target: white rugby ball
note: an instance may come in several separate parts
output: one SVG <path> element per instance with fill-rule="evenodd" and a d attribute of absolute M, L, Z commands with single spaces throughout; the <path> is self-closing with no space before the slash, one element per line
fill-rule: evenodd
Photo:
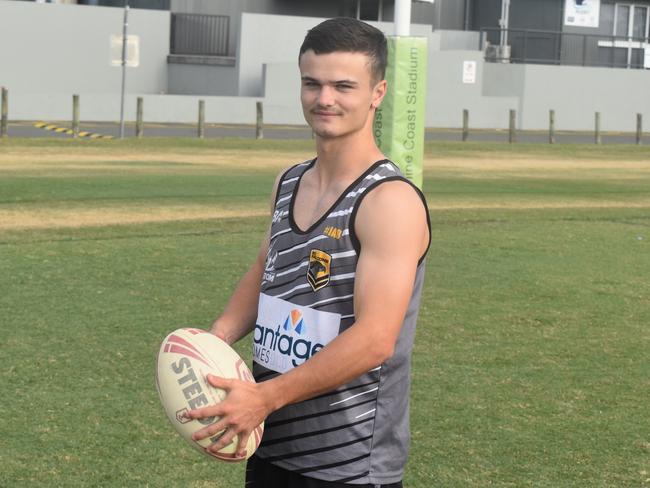
<path fill-rule="evenodd" d="M 263 423 L 255 429 L 248 439 L 245 458 L 235 457 L 238 441 L 237 435 L 230 444 L 215 453 L 208 451 L 207 447 L 217 440 L 223 431 L 203 440 L 196 441 L 191 438 L 193 433 L 217 421 L 217 417 L 198 419 L 188 419 L 184 415 L 187 411 L 214 405 L 226 398 L 226 392 L 209 384 L 206 377 L 209 374 L 226 378 L 255 382 L 251 372 L 239 355 L 226 343 L 211 333 L 204 330 L 189 328 L 181 328 L 170 333 L 163 341 L 157 357 L 156 383 L 161 402 L 170 421 L 178 433 L 193 447 L 207 455 L 225 461 L 240 461 L 251 456 L 260 444 L 264 427 Z"/>

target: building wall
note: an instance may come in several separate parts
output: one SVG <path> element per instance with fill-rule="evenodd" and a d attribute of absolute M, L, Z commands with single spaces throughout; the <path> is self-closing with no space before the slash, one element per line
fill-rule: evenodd
<path fill-rule="evenodd" d="M 119 91 L 121 86 L 121 67 L 110 67 L 110 35 L 122 35 L 123 10 L 109 7 L 91 7 L 74 5 L 3 1 L 0 5 L 0 84 L 7 87 L 14 93 L 98 93 Z M 127 69 L 127 91 L 139 93 L 159 93 L 167 91 L 167 72 L 166 59 L 169 49 L 169 12 L 133 9 L 129 12 L 129 33 L 140 36 L 140 67 Z"/>
<path fill-rule="evenodd" d="M 457 30 L 463 30 L 465 21 L 465 8 L 467 3 L 463 0 L 436 0 L 434 5 L 437 10 L 436 13 L 436 22 L 432 24 L 434 29 Z"/>
<path fill-rule="evenodd" d="M 558 128 L 580 129 L 594 129 L 594 112 L 601 112 L 601 126 L 603 130 L 620 131 L 634 131 L 636 126 L 636 113 L 642 113 L 645 120 L 650 120 L 650 71 L 601 68 L 588 68 L 572 66 L 550 66 L 526 65 L 525 85 L 522 97 L 521 126 L 531 129 L 544 129 L 548 127 L 548 111 L 553 108 L 556 113 L 556 123 Z"/>
<path fill-rule="evenodd" d="M 471 128 L 502 128 L 507 127 L 507 114 L 510 109 L 517 109 L 519 101 L 516 93 L 505 90 L 500 94 L 485 93 L 485 84 L 488 79 L 483 71 L 490 66 L 484 63 L 482 53 L 478 51 L 453 50 L 441 51 L 429 51 L 428 58 L 428 77 L 427 84 L 429 88 L 426 103 L 426 127 L 457 128 L 462 126 L 462 113 L 464 109 L 469 110 Z M 463 63 L 467 61 L 476 63 L 476 82 L 472 84 L 462 82 Z"/>
<path fill-rule="evenodd" d="M 237 45 L 241 30 L 241 17 L 243 13 L 322 18 L 330 18 L 339 16 L 356 17 L 357 11 L 357 0 L 298 0 L 171 0 L 170 8 L 172 12 L 185 13 L 194 13 L 212 15 L 225 15 L 230 17 L 229 49 L 229 56 L 237 56 Z M 458 30 L 463 28 L 464 4 L 459 0 L 437 0 L 434 4 L 413 3 L 412 8 L 412 21 L 420 24 L 427 24 L 435 28 Z M 383 0 L 383 22 L 394 22 L 394 0 Z M 378 0 L 375 0 L 372 6 L 378 11 Z M 370 21 L 377 20 L 371 17 Z M 440 12 L 444 14 L 441 19 Z"/>
<path fill-rule="evenodd" d="M 429 38 L 426 122 L 427 127 L 460 127 L 463 108 L 470 110 L 470 126 L 476 128 L 507 128 L 509 109 L 518 110 L 518 126 L 522 129 L 546 129 L 549 109 L 556 109 L 557 130 L 592 130 L 594 111 L 601 111 L 603 130 L 633 130 L 636 112 L 650 120 L 650 70 L 635 70 L 485 63 L 481 52 L 471 47 L 477 40 L 475 32 L 432 31 L 430 26 L 413 26 L 413 34 Z M 81 120 L 116 121 L 119 117 L 120 69 L 108 67 L 108 38 L 115 25 L 121 26 L 121 10 L 60 5 L 46 5 L 24 2 L 0 2 L 0 83 L 10 89 L 9 116 L 11 120 L 70 120 L 72 93 L 81 94 Z M 322 19 L 307 17 L 269 16 L 243 13 L 238 75 L 246 96 L 158 95 L 166 79 L 169 18 L 160 12 L 134 10 L 131 25 L 142 37 L 143 50 L 156 45 L 156 52 L 143 55 L 143 67 L 129 70 L 126 119 L 135 120 L 135 96 L 144 96 L 144 120 L 155 122 L 196 122 L 198 99 L 206 99 L 206 122 L 233 123 L 255 123 L 255 101 L 264 101 L 266 124 L 304 124 L 299 101 L 298 48 L 306 31 Z M 233 75 L 233 70 L 217 73 L 225 66 L 203 73 L 197 71 L 175 72 L 170 65 L 170 79 L 179 78 L 175 83 L 184 87 L 183 75 L 202 79 L 207 93 L 213 93 Z M 476 63 L 476 83 L 462 83 L 463 63 L 467 61 Z M 152 59 L 160 62 L 147 79 L 148 69 L 140 70 Z M 392 32 L 392 23 L 377 24 L 386 32 Z M 9 48 L 13 45 L 26 46 L 18 53 Z M 100 52 L 103 59 L 95 64 Z"/>
<path fill-rule="evenodd" d="M 471 30 L 479 30 L 483 28 L 497 28 L 499 25 L 499 20 L 501 13 L 501 0 L 472 0 L 471 9 Z"/>
<path fill-rule="evenodd" d="M 596 28 L 565 26 L 563 17 L 565 0 L 511 0 L 510 9 L 508 43 L 512 48 L 512 57 L 519 62 L 542 62 L 575 65 L 625 67 L 627 62 L 627 54 L 618 49 L 615 54 L 612 49 L 598 46 L 598 40 L 607 40 L 614 33 L 615 3 L 650 6 L 650 0 L 600 0 L 600 25 Z M 501 8 L 501 0 L 472 0 L 472 28 L 478 30 L 485 28 L 497 29 Z M 488 32 L 487 39 L 492 43 L 499 43 L 499 32 Z M 516 32 L 517 29 L 527 29 L 526 33 Z M 550 31 L 548 33 L 534 31 Z"/>
<path fill-rule="evenodd" d="M 195 62 L 190 64 L 186 63 L 169 62 L 168 67 L 168 90 L 169 94 L 182 95 L 219 96 L 236 96 L 238 93 L 238 80 L 237 71 L 235 66 L 224 66 Z"/>
<path fill-rule="evenodd" d="M 326 18 L 270 15 L 243 13 L 240 35 L 237 50 L 239 54 L 237 60 L 239 87 L 239 95 L 248 96 L 263 96 L 263 64 L 273 63 L 296 62 L 300 46 L 308 30 Z M 431 31 L 431 26 L 415 24 L 411 26 L 411 35 L 416 36 L 428 37 Z M 394 31 L 393 23 L 382 23 L 370 22 L 388 35 L 392 35 Z"/>

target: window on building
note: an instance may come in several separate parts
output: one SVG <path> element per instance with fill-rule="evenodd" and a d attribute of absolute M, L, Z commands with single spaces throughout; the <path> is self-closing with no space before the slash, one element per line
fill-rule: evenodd
<path fill-rule="evenodd" d="M 616 4 L 614 28 L 614 36 L 627 37 L 642 40 L 648 40 L 648 29 L 649 19 L 648 19 L 650 8 L 646 5 L 622 4 Z"/>
<path fill-rule="evenodd" d="M 615 61 L 617 65 L 622 64 L 632 67 L 644 67 L 644 63 L 646 51 L 650 50 L 649 40 L 650 8 L 648 5 L 644 5 L 621 3 L 617 3 L 615 7 L 614 30 L 615 41 L 614 54 Z"/>

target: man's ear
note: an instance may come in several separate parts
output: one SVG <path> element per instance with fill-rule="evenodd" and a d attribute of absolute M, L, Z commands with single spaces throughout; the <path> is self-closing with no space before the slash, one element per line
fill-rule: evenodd
<path fill-rule="evenodd" d="M 380 105 L 387 91 L 387 81 L 384 79 L 376 84 L 373 90 L 373 96 L 371 104 L 371 108 L 377 109 Z"/>

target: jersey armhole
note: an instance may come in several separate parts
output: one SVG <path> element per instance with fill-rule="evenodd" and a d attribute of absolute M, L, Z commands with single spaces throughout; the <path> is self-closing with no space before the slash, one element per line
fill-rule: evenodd
<path fill-rule="evenodd" d="M 351 212 L 349 228 L 350 237 L 352 244 L 357 256 L 360 256 L 361 250 L 361 245 L 355 231 L 355 222 L 357 213 L 363 199 L 375 188 L 384 183 L 391 181 L 402 181 L 410 185 L 416 192 L 420 198 L 424 207 L 427 222 L 428 234 L 428 241 L 426 249 L 418 261 L 418 267 L 421 265 L 428 253 L 431 243 L 431 221 L 425 196 L 419 188 L 406 178 L 399 176 L 391 176 L 375 182 L 369 186 L 363 194 L 359 196 Z"/>

